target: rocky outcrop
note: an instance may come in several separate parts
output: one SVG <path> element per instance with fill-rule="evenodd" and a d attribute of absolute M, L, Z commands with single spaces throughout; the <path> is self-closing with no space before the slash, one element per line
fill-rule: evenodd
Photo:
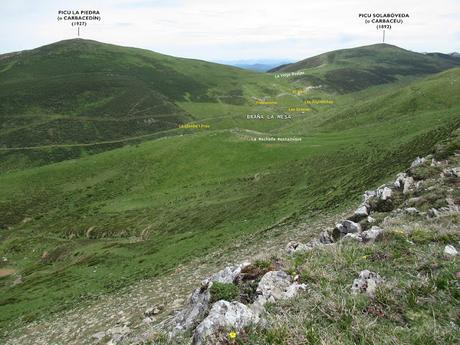
<path fill-rule="evenodd" d="M 186 306 L 170 322 L 172 337 L 185 331 L 193 331 L 193 343 L 198 345 L 228 343 L 227 335 L 229 331 L 239 331 L 252 324 L 259 323 L 264 317 L 266 303 L 275 303 L 280 300 L 292 298 L 307 289 L 307 285 L 299 283 L 299 276 L 294 277 L 282 270 L 272 268 L 262 271 L 248 263 L 227 267 L 202 282 L 201 286 L 193 292 Z M 426 202 L 419 192 L 424 190 L 433 191 L 436 187 L 423 180 L 423 168 L 414 179 L 414 171 L 430 161 L 426 158 L 417 158 L 406 172 L 399 173 L 393 183 L 382 185 L 374 191 L 366 191 L 360 204 L 350 217 L 337 223 L 335 227 L 323 231 L 315 238 L 306 243 L 291 240 L 286 247 L 286 252 L 291 256 L 334 245 L 338 242 L 345 244 L 350 241 L 362 244 L 372 244 L 384 234 L 388 218 L 397 217 L 421 217 L 436 218 L 452 212 L 460 212 L 453 198 L 446 198 L 444 207 L 420 210 L 417 206 Z M 236 301 L 219 300 L 213 304 L 211 300 L 211 290 L 213 283 L 217 282 L 237 285 L 249 279 L 253 284 L 258 283 L 253 298 Z M 364 269 L 352 283 L 351 294 L 364 294 L 374 299 L 379 284 L 384 284 L 384 279 L 377 273 Z M 447 179 L 458 178 L 459 168 L 447 168 L 437 177 Z M 451 245 L 447 245 L 442 253 L 447 260 L 458 255 L 457 249 Z M 447 165 L 431 160 L 431 166 L 438 167 Z M 148 314 L 155 313 L 150 309 Z"/>
<path fill-rule="evenodd" d="M 261 315 L 264 310 L 264 305 L 268 302 L 274 302 L 281 299 L 286 299 L 294 297 L 301 291 L 306 290 L 306 285 L 296 283 L 285 271 L 270 271 L 263 276 L 258 284 L 256 292 L 258 297 L 254 303 L 248 305 L 235 301 L 231 302 L 222 300 L 218 301 L 213 305 L 208 314 L 199 324 L 195 329 L 193 338 L 194 344 L 200 345 L 207 344 L 216 344 L 222 335 L 222 331 L 226 329 L 239 331 L 244 327 L 259 322 Z"/>
<path fill-rule="evenodd" d="M 258 321 L 258 315 L 245 305 L 239 302 L 230 302 L 222 300 L 215 303 L 212 307 L 207 317 L 196 327 L 193 338 L 193 344 L 198 345 L 211 345 L 218 344 L 222 339 L 223 331 L 228 330 L 228 331 L 232 330 L 239 331 L 248 326 Z"/>
<path fill-rule="evenodd" d="M 415 182 L 412 176 L 410 176 L 406 173 L 405 172 L 397 174 L 397 176 L 395 181 L 393 184 L 394 188 L 398 190 L 402 190 L 404 194 L 408 194 L 411 190 Z"/>
<path fill-rule="evenodd" d="M 232 283 L 238 276 L 243 268 L 247 267 L 250 263 L 243 263 L 237 266 L 227 267 L 208 278 L 202 281 L 201 287 L 197 288 L 190 297 L 187 305 L 183 310 L 176 315 L 170 323 L 172 326 L 171 337 L 191 329 L 195 327 L 204 317 L 210 308 L 210 301 L 211 297 L 210 290 L 213 282 L 228 283 Z"/>
<path fill-rule="evenodd" d="M 264 310 L 264 305 L 268 302 L 273 302 L 277 300 L 291 298 L 307 288 L 305 284 L 300 284 L 284 271 L 269 271 L 261 277 L 256 290 L 257 297 L 254 302 L 247 305 L 237 301 L 227 301 L 221 300 L 211 304 L 211 288 L 214 283 L 236 284 L 249 279 L 258 278 L 248 273 L 247 268 L 252 267 L 249 262 L 239 265 L 225 268 L 202 282 L 201 287 L 193 292 L 185 308 L 164 326 L 171 329 L 170 333 L 171 338 L 190 330 L 194 330 L 194 344 L 215 344 L 223 328 L 230 327 L 237 330 L 250 324 L 258 322 Z"/>
<path fill-rule="evenodd" d="M 383 233 L 383 229 L 377 226 L 373 226 L 370 230 L 367 230 L 360 233 L 349 233 L 343 237 L 342 241 L 345 242 L 349 241 L 353 241 L 367 243 L 372 243 L 378 239 L 381 235 Z"/>

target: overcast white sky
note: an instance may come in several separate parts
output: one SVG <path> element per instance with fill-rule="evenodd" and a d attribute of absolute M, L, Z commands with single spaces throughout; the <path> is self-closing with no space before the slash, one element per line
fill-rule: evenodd
<path fill-rule="evenodd" d="M 57 10 L 97 9 L 101 11 L 103 19 L 101 23 L 93 23 L 82 30 L 82 37 L 110 43 L 144 48 L 171 55 L 211 60 L 279 59 L 299 60 L 326 51 L 381 42 L 381 34 L 374 26 L 365 24 L 358 17 L 359 12 L 407 12 L 412 16 L 401 26 L 395 26 L 387 35 L 387 42 L 410 50 L 450 52 L 460 51 L 460 0 L 213 0 L 30 0 L 0 0 L 1 19 L 0 24 L 0 53 L 33 48 L 60 40 L 76 37 L 77 31 L 67 23 L 57 22 Z"/>

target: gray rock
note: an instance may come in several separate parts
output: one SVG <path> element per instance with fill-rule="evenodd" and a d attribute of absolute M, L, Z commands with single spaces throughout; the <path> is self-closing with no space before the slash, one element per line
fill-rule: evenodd
<path fill-rule="evenodd" d="M 324 231 L 320 233 L 320 237 L 319 239 L 320 243 L 325 244 L 330 244 L 334 243 L 334 241 L 332 237 L 331 231 L 327 230 Z"/>
<path fill-rule="evenodd" d="M 364 293 L 371 297 L 374 297 L 377 286 L 383 283 L 383 279 L 376 273 L 368 270 L 364 270 L 360 272 L 360 273 L 358 278 L 354 280 L 351 290 L 352 294 Z"/>
<path fill-rule="evenodd" d="M 381 235 L 383 233 L 383 229 L 377 226 L 372 226 L 372 228 L 366 231 L 363 231 L 361 234 L 362 241 L 367 243 L 371 243 L 378 239 Z"/>
<path fill-rule="evenodd" d="M 358 242 L 362 242 L 362 238 L 360 233 L 348 233 L 340 240 L 343 242 L 351 242 L 353 241 Z"/>
<path fill-rule="evenodd" d="M 291 255 L 302 253 L 306 252 L 312 249 L 312 247 L 301 243 L 296 241 L 292 241 L 287 244 L 286 249 L 287 253 Z"/>
<path fill-rule="evenodd" d="M 361 225 L 350 220 L 346 220 L 342 222 L 342 226 L 343 226 L 342 232 L 347 234 L 348 233 L 354 233 L 361 232 Z"/>
<path fill-rule="evenodd" d="M 282 271 L 272 271 L 266 273 L 262 278 L 259 283 L 256 291 L 258 295 L 257 302 L 263 305 L 267 302 L 274 302 L 277 300 L 291 298 L 295 295 L 300 291 L 306 289 L 306 284 L 298 284 L 292 281 L 292 279 L 286 272 Z"/>
<path fill-rule="evenodd" d="M 219 338 L 219 333 L 223 330 L 229 329 L 239 331 L 252 324 L 258 322 L 258 317 L 254 314 L 252 310 L 245 305 L 239 302 L 229 302 L 221 300 L 215 303 L 211 309 L 207 317 L 199 324 L 195 330 L 193 338 L 193 344 L 198 345 L 212 345 L 220 343 Z"/>
<path fill-rule="evenodd" d="M 410 168 L 414 168 L 419 166 L 425 163 L 426 159 L 427 158 L 423 158 L 417 157 L 412 163 L 410 167 Z"/>
<path fill-rule="evenodd" d="M 359 218 L 364 218 L 368 216 L 369 214 L 368 206 L 365 204 L 361 204 L 356 210 L 354 213 L 355 216 Z"/>
<path fill-rule="evenodd" d="M 407 174 L 405 173 L 398 173 L 395 181 L 394 184 L 393 184 L 396 189 L 402 189 L 404 186 L 404 182 L 407 177 Z"/>
<path fill-rule="evenodd" d="M 391 198 L 393 193 L 391 189 L 385 186 L 381 186 L 377 191 L 377 196 L 379 199 L 384 201 Z"/>
<path fill-rule="evenodd" d="M 374 191 L 365 191 L 365 193 L 363 195 L 363 204 L 368 204 L 369 200 L 374 197 L 376 196 L 376 192 Z"/>
<path fill-rule="evenodd" d="M 187 306 L 176 315 L 172 321 L 173 327 L 171 334 L 173 336 L 191 329 L 204 317 L 209 308 L 209 304 L 211 296 L 209 291 L 208 286 L 204 287 L 202 287 L 195 290 L 192 294 L 190 298 Z"/>
<path fill-rule="evenodd" d="M 454 257 L 458 255 L 458 251 L 456 249 L 453 245 L 446 245 L 443 252 L 444 256 L 450 258 L 450 257 Z"/>
<path fill-rule="evenodd" d="M 292 283 L 291 278 L 286 272 L 282 271 L 272 271 L 265 274 L 260 281 L 256 290 L 258 295 L 263 297 L 269 301 L 273 302 L 276 300 L 281 299 L 286 290 Z"/>
<path fill-rule="evenodd" d="M 307 287 L 307 285 L 302 283 L 303 284 L 300 284 L 296 282 L 295 282 L 289 286 L 285 291 L 286 292 L 282 295 L 282 299 L 290 299 L 295 297 L 299 293 L 303 291 L 306 291 Z"/>
<path fill-rule="evenodd" d="M 280 299 L 287 299 L 295 297 L 298 293 L 307 289 L 306 284 L 300 284 L 296 282 L 298 276 L 293 279 L 283 271 L 267 272 L 259 283 L 257 290 L 258 297 L 254 303 L 250 307 L 254 313 L 258 318 L 264 311 L 264 305 L 268 302 L 274 302 Z"/>
<path fill-rule="evenodd" d="M 345 232 L 345 227 L 341 224 L 343 223 L 337 223 L 335 226 L 334 230 L 340 233 L 340 234 L 344 234 Z"/>
<path fill-rule="evenodd" d="M 440 216 L 441 214 L 436 208 L 433 208 L 429 209 L 427 216 L 429 218 L 436 218 Z"/>
<path fill-rule="evenodd" d="M 169 323 L 172 327 L 170 334 L 173 337 L 180 333 L 184 332 L 193 328 L 204 318 L 210 307 L 210 292 L 209 290 L 213 282 L 232 283 L 238 276 L 243 268 L 247 267 L 251 263 L 244 263 L 236 266 L 227 267 L 207 279 L 203 280 L 200 288 L 199 288 L 194 291 L 189 299 L 187 306 L 178 313 Z"/>
<path fill-rule="evenodd" d="M 404 211 L 406 214 L 413 215 L 418 215 L 419 213 L 418 209 L 413 207 L 408 207 L 410 208 L 405 208 Z"/>
<path fill-rule="evenodd" d="M 413 188 L 414 184 L 414 180 L 413 177 L 409 176 L 404 181 L 403 194 L 405 194 L 405 195 L 411 192 Z"/>
<path fill-rule="evenodd" d="M 250 265 L 248 261 L 237 266 L 233 266 L 227 267 L 217 273 L 213 275 L 208 279 L 210 282 L 231 283 L 232 283 L 241 272 L 242 269 Z"/>
<path fill-rule="evenodd" d="M 338 240 L 339 239 L 350 233 L 356 233 L 361 232 L 361 225 L 350 220 L 346 220 L 341 223 L 336 224 L 336 225 L 333 232 L 334 239 Z"/>
<path fill-rule="evenodd" d="M 368 223 L 372 223 L 376 222 L 376 219 L 370 216 L 368 216 L 367 219 Z"/>
<path fill-rule="evenodd" d="M 460 177 L 460 167 L 456 167 L 454 168 L 448 168 L 443 170 L 442 174 L 446 177 Z"/>

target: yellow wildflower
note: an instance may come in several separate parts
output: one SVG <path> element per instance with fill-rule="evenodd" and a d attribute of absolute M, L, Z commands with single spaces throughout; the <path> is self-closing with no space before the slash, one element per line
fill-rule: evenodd
<path fill-rule="evenodd" d="M 233 331 L 229 333 L 228 336 L 230 339 L 235 339 L 237 337 L 237 333 L 234 331 Z"/>

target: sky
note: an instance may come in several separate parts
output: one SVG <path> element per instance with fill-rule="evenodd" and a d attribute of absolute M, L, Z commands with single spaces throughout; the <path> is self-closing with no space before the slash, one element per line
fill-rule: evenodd
<path fill-rule="evenodd" d="M 50 0 L 0 0 L 0 54 L 15 51 L 34 48 L 61 40 L 77 37 L 77 29 L 57 19 L 58 10 L 100 10 L 102 18 L 101 22 L 91 23 L 81 31 L 81 38 L 91 39 L 103 42 L 148 49 L 169 55 L 217 61 L 274 59 L 294 61 L 328 51 L 377 43 L 382 41 L 382 32 L 358 17 L 358 13 L 375 13 L 388 12 L 407 13 L 411 16 L 401 25 L 394 25 L 392 29 L 386 31 L 386 42 L 407 49 L 422 52 L 437 51 L 447 53 L 460 50 L 460 0 L 267 0 Z"/>

